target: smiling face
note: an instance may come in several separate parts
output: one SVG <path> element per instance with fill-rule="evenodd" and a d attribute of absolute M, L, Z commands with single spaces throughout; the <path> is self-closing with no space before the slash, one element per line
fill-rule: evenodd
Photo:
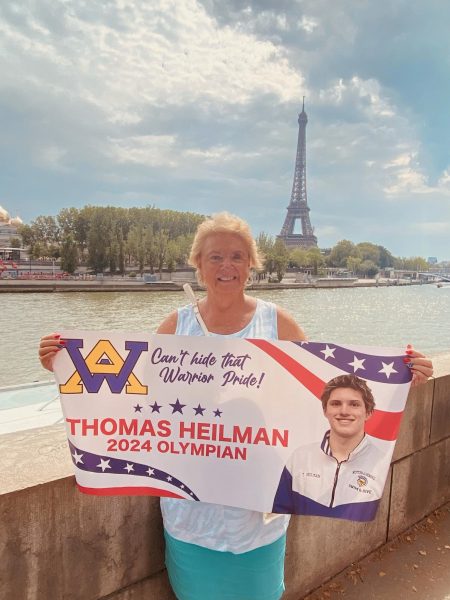
<path fill-rule="evenodd" d="M 364 434 L 364 425 L 366 420 L 370 417 L 370 413 L 367 413 L 362 394 L 360 391 L 350 388 L 336 388 L 331 392 L 324 410 L 324 415 L 328 419 L 332 433 L 341 437 L 350 438 Z"/>
<path fill-rule="evenodd" d="M 201 250 L 199 270 L 203 282 L 209 291 L 216 290 L 225 293 L 244 289 L 248 279 L 250 271 L 250 263 L 249 252 L 246 243 L 239 235 L 232 233 L 215 233 L 208 236 L 205 241 Z"/>

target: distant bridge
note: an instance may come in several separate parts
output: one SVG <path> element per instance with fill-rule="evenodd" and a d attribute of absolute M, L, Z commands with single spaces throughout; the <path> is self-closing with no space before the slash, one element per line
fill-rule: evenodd
<path fill-rule="evenodd" d="M 450 276 L 447 274 L 438 273 L 434 272 L 417 272 L 418 275 L 421 275 L 429 277 L 431 276 L 442 280 L 446 282 L 450 282 Z"/>

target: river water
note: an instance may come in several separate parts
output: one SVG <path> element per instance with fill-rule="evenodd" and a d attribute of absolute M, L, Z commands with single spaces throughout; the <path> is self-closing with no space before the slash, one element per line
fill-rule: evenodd
<path fill-rule="evenodd" d="M 450 286 L 438 288 L 434 285 L 342 289 L 298 289 L 253 292 L 255 296 L 275 302 L 290 311 L 305 331 L 310 340 L 360 344 L 404 347 L 408 342 L 430 355 L 450 351 Z M 38 341 L 42 335 L 67 329 L 115 329 L 153 332 L 166 313 L 187 302 L 182 293 L 168 292 L 71 292 L 67 293 L 1 293 L 0 298 L 0 386 L 50 379 L 51 375 L 41 367 L 37 358 Z"/>

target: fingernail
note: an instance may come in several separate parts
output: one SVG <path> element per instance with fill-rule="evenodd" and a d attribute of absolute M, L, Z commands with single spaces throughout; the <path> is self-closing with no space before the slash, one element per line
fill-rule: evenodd
<path fill-rule="evenodd" d="M 407 348 L 412 348 L 412 346 L 413 345 L 409 344 L 408 343 Z"/>
<path fill-rule="evenodd" d="M 56 334 L 52 337 L 54 337 L 54 339 L 56 339 L 60 337 L 60 334 Z"/>
<path fill-rule="evenodd" d="M 413 363 L 409 362 L 406 366 L 411 369 L 413 369 L 414 365 Z"/>
<path fill-rule="evenodd" d="M 63 339 L 59 340 L 59 343 L 65 345 L 66 344 L 66 340 L 61 340 Z"/>
<path fill-rule="evenodd" d="M 407 352 L 405 353 L 410 355 L 414 352 L 412 350 L 407 349 L 406 351 Z"/>
<path fill-rule="evenodd" d="M 62 344 L 58 344 L 57 347 L 59 351 L 60 349 L 64 348 L 64 345 Z"/>
<path fill-rule="evenodd" d="M 404 363 L 410 363 L 411 359 L 408 357 L 404 357 L 403 360 Z"/>

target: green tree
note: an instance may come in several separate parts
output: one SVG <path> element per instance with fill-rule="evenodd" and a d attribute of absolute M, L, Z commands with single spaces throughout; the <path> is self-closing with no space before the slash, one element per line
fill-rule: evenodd
<path fill-rule="evenodd" d="M 350 257 L 360 257 L 358 249 L 351 241 L 347 240 L 341 240 L 332 248 L 330 254 L 328 258 L 328 262 L 331 267 L 338 267 L 345 268 L 347 264 L 347 259 Z"/>
<path fill-rule="evenodd" d="M 289 262 L 290 266 L 300 268 L 308 267 L 309 263 L 308 253 L 307 249 L 298 247 L 290 251 Z"/>
<path fill-rule="evenodd" d="M 394 266 L 394 258 L 392 254 L 384 247 L 380 245 L 381 246 L 378 246 L 380 253 L 380 259 L 378 265 L 383 269 Z"/>
<path fill-rule="evenodd" d="M 312 275 L 318 275 L 319 268 L 323 266 L 325 262 L 324 256 L 321 253 L 320 249 L 316 247 L 313 247 L 307 250 L 306 257 L 307 263 L 312 269 Z"/>
<path fill-rule="evenodd" d="M 65 272 L 72 274 L 74 273 L 77 267 L 78 261 L 78 250 L 72 233 L 68 233 L 65 238 L 62 244 L 61 251 L 61 269 Z"/>
<path fill-rule="evenodd" d="M 262 258 L 263 268 L 263 273 L 271 273 L 275 270 L 274 253 L 274 238 L 266 233 L 261 232 L 256 239 L 256 243 L 260 254 Z"/>
<path fill-rule="evenodd" d="M 376 265 L 380 265 L 380 247 L 372 243 L 368 242 L 357 243 L 356 247 L 358 250 L 359 255 L 363 261 L 372 261 Z"/>
<path fill-rule="evenodd" d="M 15 237 L 11 237 L 9 243 L 11 248 L 21 248 L 21 240 L 17 237 L 13 236 Z"/>
<path fill-rule="evenodd" d="M 362 262 L 361 258 L 357 257 L 349 256 L 351 257 L 348 257 L 346 266 L 349 271 L 356 275 L 360 272 L 360 267 Z"/>
<path fill-rule="evenodd" d="M 284 243 L 281 239 L 277 238 L 273 246 L 273 252 L 272 250 L 273 257 L 274 269 L 277 274 L 277 278 L 278 282 L 281 282 L 283 278 L 287 268 L 289 260 L 289 253 Z"/>
<path fill-rule="evenodd" d="M 369 260 L 364 260 L 360 265 L 359 267 L 359 271 L 364 277 L 371 278 L 375 277 L 375 276 L 379 271 L 378 267 L 373 261 Z"/>

